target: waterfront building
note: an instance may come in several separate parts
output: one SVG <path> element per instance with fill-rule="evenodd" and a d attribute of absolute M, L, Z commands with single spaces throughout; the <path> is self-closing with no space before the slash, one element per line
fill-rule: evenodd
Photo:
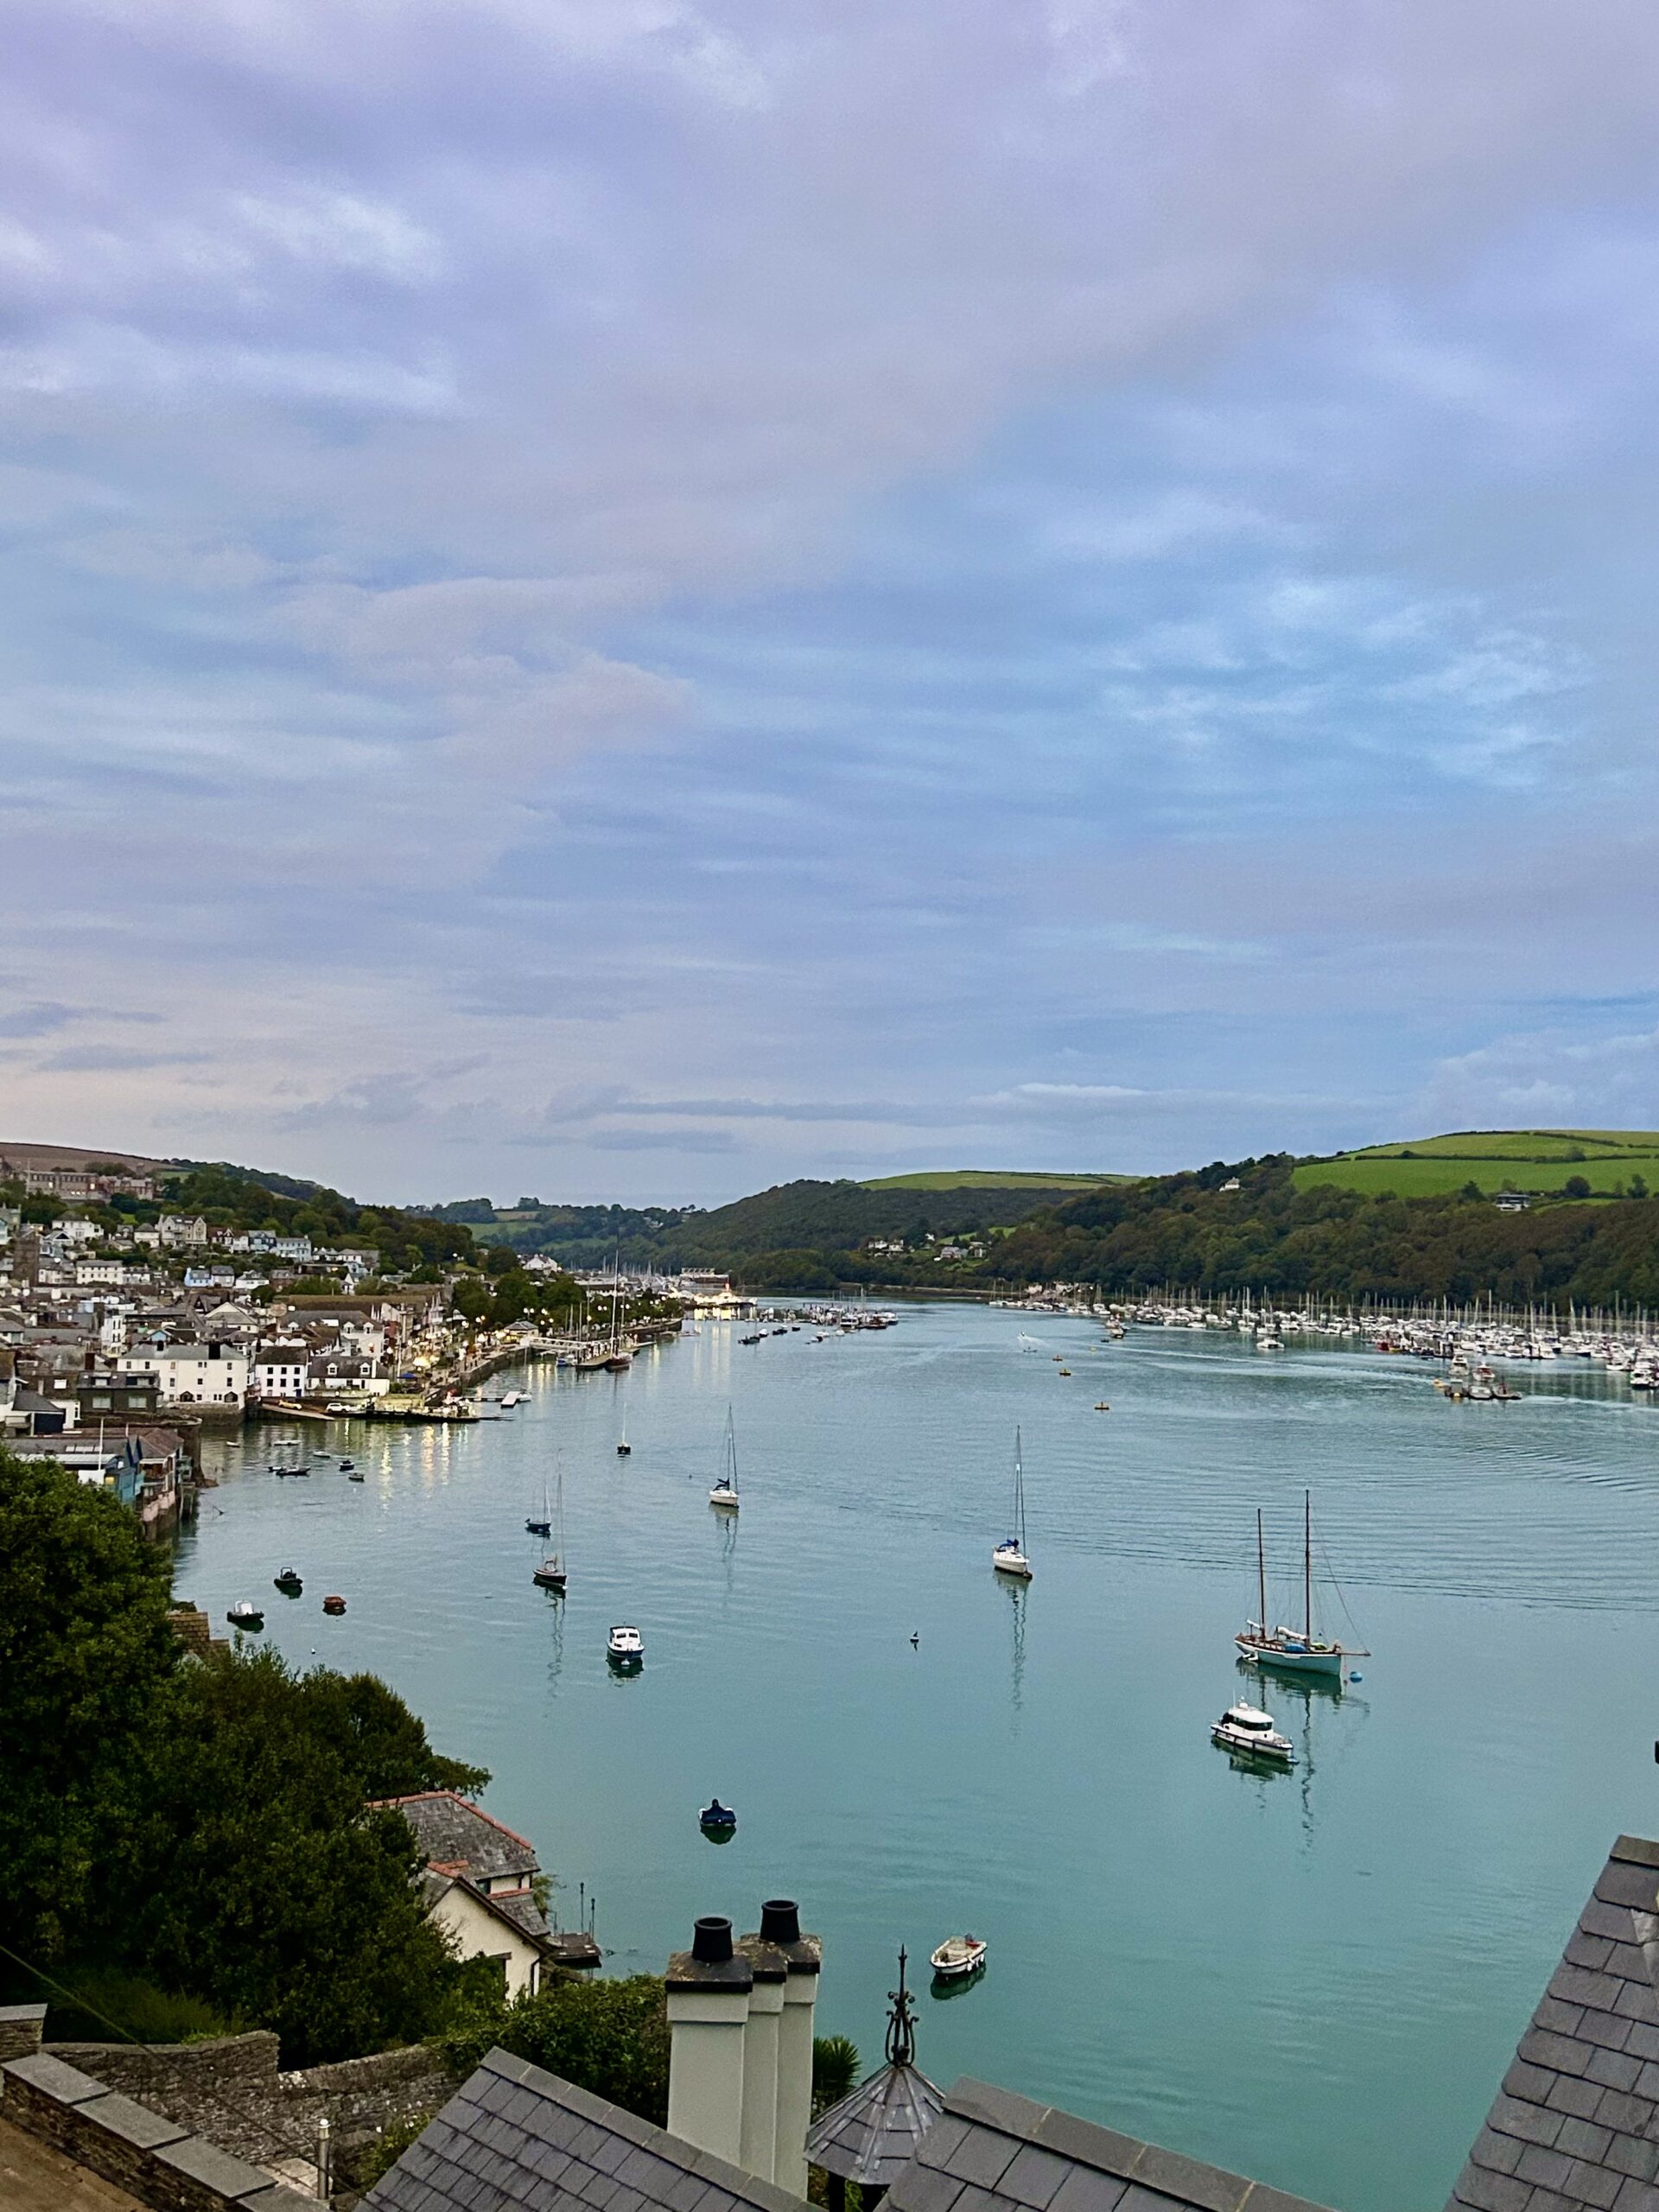
<path fill-rule="evenodd" d="M 454 1942 L 461 1958 L 484 1956 L 498 1967 L 508 1997 L 538 1990 L 543 1962 L 554 1956 L 558 1946 L 534 1893 L 541 1874 L 534 1846 L 453 1790 L 435 1790 L 386 1801 L 380 1807 L 401 1812 L 416 1838 L 424 1862 L 418 1878 L 429 1916 Z"/>
<path fill-rule="evenodd" d="M 122 1355 L 118 1363 L 123 1371 L 153 1370 L 159 1378 L 163 1403 L 239 1405 L 247 1398 L 251 1363 L 246 1348 L 227 1341 L 213 1340 L 204 1343 L 174 1344 Z"/>

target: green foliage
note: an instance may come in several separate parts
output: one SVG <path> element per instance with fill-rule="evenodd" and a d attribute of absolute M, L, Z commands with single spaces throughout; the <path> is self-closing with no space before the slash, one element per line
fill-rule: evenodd
<path fill-rule="evenodd" d="M 17 1460 L 0 1451 L 0 1925 L 16 1946 L 50 1961 L 99 1920 L 104 1876 L 124 1821 L 134 1812 L 135 1749 L 178 1672 L 179 1648 L 166 1623 L 170 1592 L 166 1560 L 142 1539 L 132 1515 L 104 1491 L 82 1486 L 53 1463 Z"/>
<path fill-rule="evenodd" d="M 402 1274 L 423 1265 L 469 1260 L 474 1249 L 471 1230 L 463 1224 L 389 1207 L 366 1208 L 327 1187 L 220 1163 L 192 1166 L 164 1183 L 167 1210 L 202 1216 L 211 1224 L 241 1230 L 272 1230 L 284 1235 L 308 1235 L 321 1243 L 367 1245 L 378 1250 L 387 1270 Z"/>
<path fill-rule="evenodd" d="M 130 2038 L 145 2043 L 173 2044 L 234 2033 L 240 2024 L 201 1999 L 165 1990 L 147 1978 L 106 1965 L 80 1961 L 66 1963 L 48 1984 L 31 1977 L 17 1982 L 17 2002 L 48 2002 L 47 2039 L 57 2041 L 99 2041 Z"/>
<path fill-rule="evenodd" d="M 482 2008 L 438 2043 L 446 2062 L 458 2073 L 468 2072 L 492 2047 L 498 2045 L 659 2126 L 667 2122 L 669 2037 L 664 1984 L 657 1976 L 643 1975 L 623 1979 L 582 1980 L 561 1976 L 545 1983 L 538 1993 Z"/>
<path fill-rule="evenodd" d="M 1563 1196 L 1573 1199 L 1585 1199 L 1591 1196 L 1591 1185 L 1586 1178 L 1577 1174 L 1567 1179 L 1561 1187 Z"/>
<path fill-rule="evenodd" d="M 1230 1172 L 1223 1166 L 1100 1192 L 1040 1216 L 998 1244 L 994 1266 L 1005 1279 L 1084 1281 L 1119 1296 L 1180 1285 L 1217 1295 L 1249 1290 L 1294 1299 L 1308 1291 L 1357 1302 L 1369 1296 L 1472 1299 L 1490 1294 L 1507 1302 L 1659 1303 L 1659 1200 L 1550 1205 L 1523 1213 L 1500 1212 L 1487 1198 L 1372 1196 L 1329 1185 L 1300 1189 L 1287 1157 L 1238 1164 L 1239 1192 L 1219 1188 Z"/>
<path fill-rule="evenodd" d="M 955 1191 L 967 1188 L 1072 1195 L 1103 1184 L 1138 1179 L 1113 1172 L 1096 1174 L 1026 1171 L 930 1171 L 865 1179 L 861 1186 L 871 1191 L 896 1190 Z"/>
<path fill-rule="evenodd" d="M 68 1952 L 211 2008 L 204 2016 L 276 2028 L 290 2064 L 343 2056 L 421 2037 L 445 2022 L 462 1974 L 418 1902 L 414 1839 L 400 1815 L 365 1809 L 365 1800 L 435 1787 L 477 1789 L 487 1777 L 433 1751 L 420 1722 L 385 1685 L 368 1675 L 296 1675 L 270 1650 L 187 1659 L 168 1626 L 166 1557 L 143 1543 L 130 1513 L 51 1464 L 0 1459 L 0 1922 L 12 1947 L 49 1969 Z"/>
<path fill-rule="evenodd" d="M 335 2178 L 346 2190 L 365 2193 L 391 2168 L 430 2123 L 427 2118 L 418 2117 L 387 2126 L 367 2143 L 340 2147 L 335 2160 Z"/>
<path fill-rule="evenodd" d="M 812 2107 L 815 2118 L 842 2100 L 858 2084 L 861 2071 L 861 2056 L 855 2042 L 842 2034 L 814 2038 L 812 2052 Z"/>

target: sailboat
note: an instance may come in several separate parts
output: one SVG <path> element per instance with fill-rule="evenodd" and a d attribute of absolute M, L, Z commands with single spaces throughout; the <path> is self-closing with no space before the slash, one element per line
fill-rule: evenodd
<path fill-rule="evenodd" d="M 1013 1533 L 994 1548 L 993 1567 L 998 1573 L 1023 1580 L 1032 1580 L 1033 1569 L 1026 1552 L 1026 1525 L 1020 1431 L 1017 1427 L 1014 1470 Z"/>
<path fill-rule="evenodd" d="M 1346 1647 L 1335 1639 L 1322 1639 L 1315 1634 L 1312 1600 L 1311 1491 L 1305 1493 L 1304 1591 L 1304 1623 L 1301 1630 L 1279 1625 L 1268 1627 L 1266 1600 L 1265 1560 L 1262 1511 L 1257 1509 L 1258 1614 L 1235 1639 L 1240 1653 L 1249 1661 L 1282 1671 L 1340 1680 L 1345 1661 L 1371 1656 L 1362 1648 Z"/>
<path fill-rule="evenodd" d="M 568 1580 L 565 1555 L 563 1463 L 557 1467 L 555 1549 L 545 1557 L 533 1573 L 532 1580 L 538 1586 L 563 1595 Z"/>
<path fill-rule="evenodd" d="M 721 1473 L 709 1492 L 709 1503 L 715 1509 L 735 1513 L 740 1507 L 734 1419 L 729 1405 L 725 1433 L 725 1462 Z"/>
<path fill-rule="evenodd" d="M 543 1510 L 540 1517 L 527 1517 L 524 1524 L 526 1532 L 544 1538 L 551 1535 L 551 1516 L 549 1505 L 547 1487 L 544 1480 L 543 1488 Z"/>

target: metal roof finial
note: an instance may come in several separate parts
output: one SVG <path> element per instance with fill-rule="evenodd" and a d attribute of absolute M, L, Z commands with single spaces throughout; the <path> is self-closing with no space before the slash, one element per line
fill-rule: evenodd
<path fill-rule="evenodd" d="M 913 2064 L 915 2054 L 915 2005 L 906 1986 L 907 1951 L 901 1946 L 899 1955 L 899 1971 L 898 1988 L 888 1993 L 892 2007 L 886 2035 L 885 2054 L 890 2065 L 908 2067 Z"/>

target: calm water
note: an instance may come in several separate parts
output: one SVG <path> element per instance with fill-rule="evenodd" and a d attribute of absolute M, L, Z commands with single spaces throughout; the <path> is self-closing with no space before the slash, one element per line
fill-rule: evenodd
<path fill-rule="evenodd" d="M 336 1426 L 370 1479 L 271 1480 L 272 1429 L 235 1446 L 181 1556 L 177 1586 L 214 1612 L 245 1594 L 268 1600 L 269 1638 L 289 1656 L 379 1671 L 423 1714 L 438 1745 L 493 1769 L 487 1806 L 537 1841 L 570 1921 L 586 1880 L 613 1971 L 656 1970 L 705 1910 L 753 1928 L 766 1895 L 794 1894 L 827 1945 L 819 2026 L 851 2034 L 874 2062 L 899 1944 L 918 1955 L 963 1927 L 990 1937 L 989 1974 L 949 2003 L 922 2000 L 919 2061 L 941 2082 L 969 2071 L 1353 2212 L 1425 2212 L 1441 2204 L 1612 1836 L 1659 1827 L 1652 1741 L 1659 1726 L 1659 1408 L 1583 1372 L 1527 1376 L 1522 1404 L 1447 1405 L 1420 1363 L 1332 1351 L 1262 1356 L 1224 1338 L 1141 1331 L 1109 1349 L 1086 1323 L 918 1306 L 891 1332 L 814 1343 L 810 1329 L 743 1348 L 725 1325 L 646 1355 L 626 1378 L 536 1370 L 528 1406 L 469 1432 Z M 1209 1744 L 1207 1724 L 1242 1688 L 1230 1637 L 1254 1599 L 1253 1508 L 1261 1502 L 1287 1586 L 1306 1484 L 1370 1659 L 1340 1698 L 1275 1685 L 1264 1699 L 1302 1755 L 1293 1775 L 1249 1776 Z M 571 1589 L 563 1605 L 530 1584 L 540 1546 L 522 1529 L 558 1453 L 565 1470 Z M 1007 1528 L 1014 1427 L 1023 1426 L 1034 1584 L 1021 1593 L 993 1580 L 988 1550 Z M 734 1528 L 706 1505 L 728 1401 L 735 1410 L 745 1503 Z M 625 1618 L 645 1632 L 645 1673 L 614 1681 L 602 1656 L 607 1625 Z M 695 1808 L 715 1791 L 741 1813 L 738 1838 L 718 1850 L 701 1839 Z M 304 1599 L 285 1605 L 270 1577 L 289 1561 L 307 1578 Z M 343 1620 L 320 1613 L 328 1589 L 350 1599 Z"/>

